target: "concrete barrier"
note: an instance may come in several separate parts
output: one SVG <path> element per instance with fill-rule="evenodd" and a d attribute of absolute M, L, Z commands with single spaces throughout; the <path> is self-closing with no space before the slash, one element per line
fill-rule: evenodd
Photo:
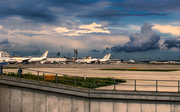
<path fill-rule="evenodd" d="M 0 76 L 0 112 L 180 112 L 180 93 L 176 92 L 157 92 L 135 91 L 123 91 L 111 90 L 113 91 L 107 90 L 98 90 L 81 88 L 62 85 L 44 82 L 40 82 L 31 80 L 23 79 L 19 79 L 14 77 Z"/>

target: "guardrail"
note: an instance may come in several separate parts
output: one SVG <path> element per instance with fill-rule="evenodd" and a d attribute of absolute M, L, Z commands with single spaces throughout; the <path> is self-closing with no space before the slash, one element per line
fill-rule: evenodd
<path fill-rule="evenodd" d="M 24 72 L 26 70 L 36 74 L 27 73 L 21 74 L 21 72 L 15 72 L 17 73 L 15 76 L 15 73 L 13 72 L 9 72 L 7 68 L 6 70 L 6 73 L 1 74 L 4 75 L 6 75 L 14 73 L 14 75 L 13 75 L 10 76 L 21 78 L 27 78 L 27 80 L 29 75 L 33 76 L 29 79 L 31 79 L 39 81 L 43 81 L 50 82 L 58 84 L 62 84 L 69 85 L 77 87 L 83 87 L 95 89 L 100 89 L 119 90 L 124 90 L 143 91 L 167 91 L 180 92 L 179 85 L 180 87 L 180 81 L 178 80 L 155 80 L 137 79 L 118 79 L 114 77 L 115 78 L 96 78 L 84 76 L 83 77 L 64 74 L 55 73 L 51 72 L 40 71 L 29 69 L 23 69 Z M 66 77 L 66 79 L 64 78 L 62 77 Z M 109 81 L 104 81 L 107 80 Z"/>

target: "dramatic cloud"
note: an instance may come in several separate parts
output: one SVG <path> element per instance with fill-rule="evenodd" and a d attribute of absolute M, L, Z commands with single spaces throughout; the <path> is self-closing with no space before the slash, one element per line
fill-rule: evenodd
<path fill-rule="evenodd" d="M 4 27 L 0 25 L 0 29 Z"/>
<path fill-rule="evenodd" d="M 120 2 L 116 2 L 112 3 L 112 6 L 116 7 L 120 7 L 124 9 L 125 10 L 141 11 L 151 12 L 155 13 L 168 12 L 173 12 L 178 11 L 176 12 L 180 11 L 179 4 L 180 6 L 180 1 L 176 0 L 155 0 L 151 1 L 147 0 L 140 0 L 134 1 L 136 0 L 126 0 L 128 1 Z"/>
<path fill-rule="evenodd" d="M 37 55 L 40 51 L 40 49 L 36 50 L 37 51 L 32 53 L 35 55 Z"/>
<path fill-rule="evenodd" d="M 37 0 L 39 1 L 33 0 L 27 1 L 25 2 L 21 0 L 16 0 L 10 1 L 12 0 L 8 0 L 6 1 L 0 1 L 0 19 L 12 17 L 16 17 L 16 16 L 20 17 L 24 19 L 31 20 L 36 23 L 50 23 L 57 22 L 58 19 L 62 19 L 64 16 L 67 20 L 67 17 L 70 17 L 75 16 L 80 13 L 84 13 L 87 12 L 101 9 L 109 6 L 110 2 L 106 1 L 95 1 L 91 2 L 78 0 L 50 0 L 52 1 L 46 0 Z"/>
<path fill-rule="evenodd" d="M 11 35 L 22 35 L 30 37 L 34 36 L 43 35 L 49 34 L 49 32 L 45 30 L 40 31 L 28 30 L 11 30 L 13 31 L 8 31 L 8 34 Z"/>
<path fill-rule="evenodd" d="M 180 35 L 180 26 L 177 26 L 165 25 L 153 24 L 156 26 L 152 28 L 155 29 L 162 33 L 170 33 L 174 35 L 178 35 L 176 36 Z"/>
<path fill-rule="evenodd" d="M 72 30 L 68 29 L 64 27 L 60 27 L 53 29 L 57 31 L 55 32 L 62 33 L 64 35 L 73 36 L 77 36 L 85 34 L 94 33 L 108 33 L 109 35 L 110 31 L 105 28 L 101 28 L 102 25 L 101 24 L 97 24 L 93 22 L 92 24 L 86 25 L 80 25 L 76 31 L 76 29 Z"/>
<path fill-rule="evenodd" d="M 127 52 L 131 52 L 142 51 L 155 50 L 159 49 L 158 42 L 160 40 L 160 36 L 155 34 L 155 32 L 150 28 L 153 26 L 146 23 L 144 23 L 144 24 L 141 28 L 141 33 L 135 33 L 131 34 L 129 38 L 131 40 L 125 44 L 125 45 L 121 47 L 120 45 L 112 47 L 111 50 L 114 52 L 120 53 L 122 51 Z"/>
<path fill-rule="evenodd" d="M 134 16 L 153 16 L 151 15 L 160 16 L 166 16 L 166 14 L 154 13 L 138 13 L 136 12 L 132 13 L 128 13 L 121 10 L 113 9 L 103 9 L 105 10 L 101 10 L 88 13 L 83 15 L 83 14 L 76 16 L 79 18 L 88 19 L 92 19 L 107 20 L 118 20 L 120 16 L 121 17 Z"/>
<path fill-rule="evenodd" d="M 110 48 L 109 47 L 105 47 L 107 48 L 103 50 L 103 53 L 109 52 L 110 50 Z"/>
<path fill-rule="evenodd" d="M 108 47 L 105 49 L 108 51 L 111 49 Z"/>
<path fill-rule="evenodd" d="M 74 30 L 69 30 L 66 28 L 62 27 L 59 27 L 54 29 L 55 30 L 59 33 L 61 33 L 73 31 Z"/>
<path fill-rule="evenodd" d="M 22 5 L 20 5 L 14 4 L 14 8 L 9 5 L 13 5 L 13 4 L 9 4 L 6 6 L 2 6 L 2 3 L 1 5 L 0 18 L 4 18 L 8 17 L 19 16 L 25 19 L 36 20 L 34 21 L 43 22 L 51 22 L 56 20 L 56 16 L 51 14 L 50 11 L 49 12 L 43 4 L 42 7 L 37 7 L 36 3 L 31 2 L 29 5 L 27 1 L 27 4 L 22 2 L 18 3 Z M 28 7 L 23 7 L 23 3 L 26 6 Z M 9 2 L 5 2 L 3 3 L 7 3 Z"/>
<path fill-rule="evenodd" d="M 176 38 L 172 38 L 170 39 L 166 39 L 163 44 L 166 46 L 164 47 L 167 47 L 169 49 L 174 48 L 172 47 L 180 49 L 180 39 Z"/>
<path fill-rule="evenodd" d="M 111 51 L 118 53 L 121 53 L 122 51 L 122 47 L 120 45 L 116 45 L 118 46 L 111 47 Z"/>
<path fill-rule="evenodd" d="M 91 52 L 96 53 L 101 51 L 94 49 L 88 51 Z"/>
<path fill-rule="evenodd" d="M 140 31 L 141 30 L 139 26 L 133 25 L 129 25 L 129 29 L 131 29 L 136 31 Z"/>
<path fill-rule="evenodd" d="M 9 42 L 7 38 L 3 39 L 5 38 L 0 38 L 0 45 L 7 44 L 9 44 Z"/>

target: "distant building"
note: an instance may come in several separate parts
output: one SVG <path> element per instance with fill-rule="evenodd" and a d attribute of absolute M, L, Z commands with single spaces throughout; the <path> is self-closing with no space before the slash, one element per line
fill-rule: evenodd
<path fill-rule="evenodd" d="M 52 62 L 50 63 L 57 62 L 66 62 L 67 60 L 67 58 L 48 58 L 47 57 L 46 62 Z"/>
<path fill-rule="evenodd" d="M 4 62 L 4 60 L 10 58 L 10 53 L 8 53 L 5 51 L 0 51 L 0 62 Z"/>
<path fill-rule="evenodd" d="M 0 51 L 0 58 L 10 58 L 10 53 L 8 53 L 5 51 Z"/>

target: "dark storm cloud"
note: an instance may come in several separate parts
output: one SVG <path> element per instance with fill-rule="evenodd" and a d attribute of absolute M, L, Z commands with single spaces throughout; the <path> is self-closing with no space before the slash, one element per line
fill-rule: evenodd
<path fill-rule="evenodd" d="M 52 7 L 56 6 L 58 2 L 57 1 L 59 0 L 51 0 L 53 1 L 44 0 L 34 1 L 36 0 L 26 1 L 21 1 L 17 0 L 11 1 L 8 2 L 8 0 L 5 2 L 0 1 L 0 18 L 2 19 L 6 17 L 18 16 L 23 18 L 25 19 L 29 19 L 34 20 L 40 22 L 52 22 L 56 20 L 57 16 L 53 11 L 49 10 L 50 7 Z M 64 7 L 62 4 L 57 7 Z M 60 2 L 62 3 L 66 3 L 68 2 L 62 1 Z M 71 4 L 74 1 L 70 1 Z"/>
<path fill-rule="evenodd" d="M 118 53 L 121 53 L 122 51 L 122 47 L 120 45 L 116 45 L 118 46 L 111 47 L 111 51 Z"/>
<path fill-rule="evenodd" d="M 15 16 L 19 16 L 25 19 L 30 19 L 38 21 L 49 22 L 55 21 L 56 17 L 46 10 L 42 9 L 33 9 L 29 8 L 31 9 L 22 8 L 18 9 L 20 8 L 6 8 L 2 9 L 2 7 L 0 13 L 0 18 Z"/>
<path fill-rule="evenodd" d="M 85 14 L 79 15 L 76 17 L 82 18 L 89 19 L 87 18 L 93 19 L 108 20 L 118 20 L 119 18 L 119 17 L 134 16 L 148 16 L 152 15 L 161 16 L 165 16 L 168 14 L 153 13 L 128 13 L 121 10 L 111 9 L 106 9 L 104 10 L 96 11 Z"/>
<path fill-rule="evenodd" d="M 9 42 L 7 38 L 3 39 L 0 39 L 0 45 L 7 44 L 9 44 Z"/>
<path fill-rule="evenodd" d="M 106 50 L 109 51 L 111 49 L 108 47 L 106 47 Z"/>
<path fill-rule="evenodd" d="M 110 48 L 109 47 L 105 47 L 107 48 L 103 50 L 103 53 L 106 53 L 110 51 Z"/>
<path fill-rule="evenodd" d="M 37 51 L 32 53 L 35 55 L 37 55 L 40 51 L 40 49 L 36 50 Z"/>
<path fill-rule="evenodd" d="M 38 34 L 30 33 L 21 32 L 17 33 L 13 33 L 13 35 L 22 35 L 30 37 L 41 35 L 46 35 L 44 34 Z"/>
<path fill-rule="evenodd" d="M 127 0 L 129 1 L 119 2 L 114 2 L 113 1 L 112 6 L 119 8 L 120 7 L 124 9 L 125 10 L 141 11 L 151 12 L 155 13 L 166 12 L 173 12 L 180 11 L 180 1 L 178 0 L 159 0 L 151 1 L 141 0 L 137 1 L 131 0 Z"/>
<path fill-rule="evenodd" d="M 79 0 L 32 0 L 28 1 L 18 0 L 8 0 L 4 1 L 0 1 L 0 19 L 7 17 L 18 16 L 23 18 L 26 19 L 34 20 L 40 22 L 52 22 L 57 20 L 57 18 L 59 19 L 70 16 L 81 18 L 90 19 L 111 20 L 116 20 L 120 18 L 118 17 L 131 16 L 146 16 L 151 15 L 162 16 L 166 16 L 166 12 L 180 11 L 179 4 L 180 6 L 180 1 L 163 1 L 162 3 L 162 0 L 155 1 L 149 2 L 151 1 L 125 1 L 121 2 L 109 1 L 91 1 L 85 0 L 87 1 Z"/>
<path fill-rule="evenodd" d="M 177 38 L 172 38 L 170 39 L 166 39 L 163 44 L 166 46 L 164 47 L 167 47 L 169 49 L 173 48 L 177 48 L 180 49 L 180 40 Z"/>
<path fill-rule="evenodd" d="M 75 0 L 37 0 L 24 1 L 22 0 L 16 0 L 10 1 L 12 0 L 8 0 L 4 1 L 0 1 L 0 19 L 2 19 L 6 17 L 10 17 L 17 16 L 21 17 L 25 19 L 29 19 L 34 20 L 40 22 L 51 22 L 56 21 L 57 18 L 65 17 L 70 16 L 76 15 L 78 13 L 86 12 L 91 11 L 93 10 L 92 6 L 94 6 L 94 10 L 96 10 L 99 8 L 103 8 L 110 2 L 104 1 L 93 1 L 87 2 L 89 1 Z"/>
<path fill-rule="evenodd" d="M 121 51 L 128 52 L 144 51 L 153 50 L 158 50 L 159 48 L 158 41 L 160 40 L 160 36 L 155 34 L 155 32 L 150 28 L 153 26 L 146 23 L 144 23 L 144 24 L 141 28 L 141 33 L 135 33 L 131 34 L 129 38 L 131 40 L 124 45 L 125 46 L 120 46 L 120 45 L 112 47 L 111 50 L 114 52 L 120 53 Z"/>
<path fill-rule="evenodd" d="M 96 53 L 101 51 L 94 49 L 88 51 L 91 52 Z"/>

